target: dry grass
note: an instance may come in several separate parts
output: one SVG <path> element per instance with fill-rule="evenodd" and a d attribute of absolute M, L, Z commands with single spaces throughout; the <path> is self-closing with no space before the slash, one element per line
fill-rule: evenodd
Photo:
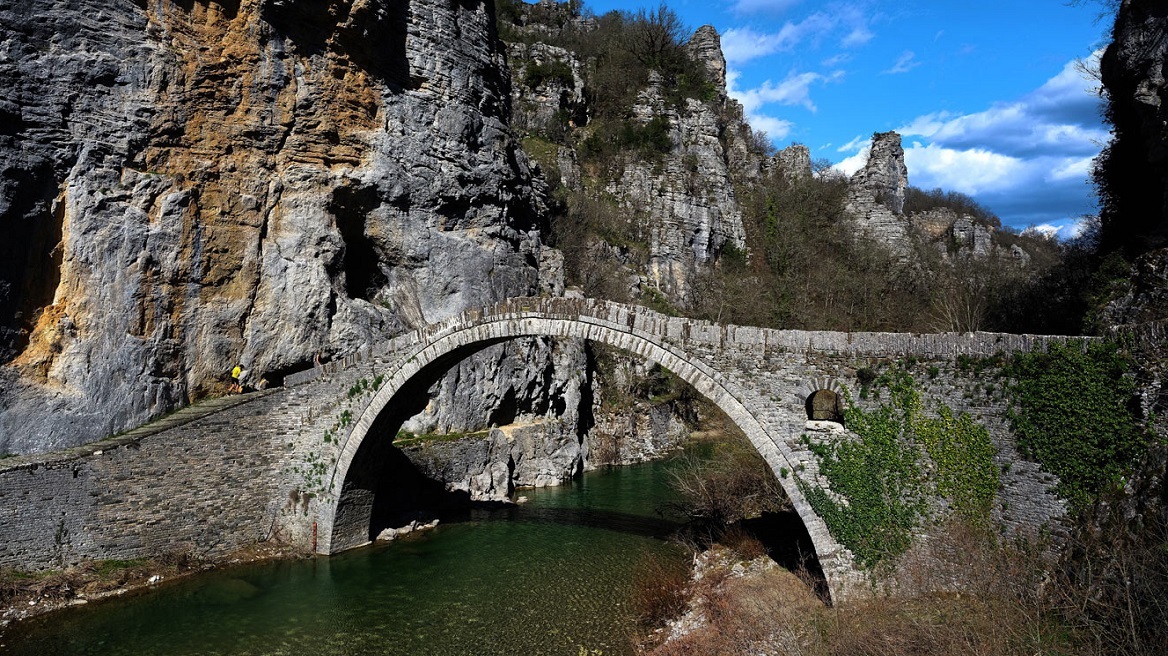
<path fill-rule="evenodd" d="M 666 560 L 650 554 L 644 555 L 635 570 L 634 577 L 634 588 L 632 602 L 639 626 L 648 630 L 662 626 L 667 622 L 680 616 L 685 611 L 687 600 L 687 586 L 689 582 L 689 570 L 684 563 Z"/>
<path fill-rule="evenodd" d="M 689 589 L 690 607 L 704 618 L 704 622 L 679 639 L 649 649 L 645 652 L 656 656 L 768 653 L 801 653 L 799 649 L 805 638 L 803 634 L 813 629 L 807 619 L 824 608 L 806 583 L 788 571 L 773 565 L 765 557 L 744 561 L 728 550 L 719 550 L 713 564 L 703 570 L 701 579 L 694 582 Z M 734 570 L 736 566 L 749 572 L 743 576 Z"/>
<path fill-rule="evenodd" d="M 1166 607 L 1165 556 L 1147 551 L 1111 555 L 1104 563 L 1083 564 L 1081 554 L 1072 568 L 1065 560 L 1059 573 L 1047 550 L 1026 541 L 1004 541 L 987 532 L 958 523 L 937 531 L 938 536 L 908 552 L 894 570 L 882 573 L 868 596 L 828 608 L 815 596 L 808 582 L 781 568 L 760 566 L 766 558 L 743 561 L 740 556 L 718 546 L 718 562 L 687 587 L 687 606 L 705 619 L 682 637 L 659 645 L 642 645 L 642 652 L 659 656 L 722 654 L 767 654 L 794 656 L 937 656 L 955 654 L 1032 656 L 1037 655 L 1097 656 L 1116 654 L 1143 656 L 1168 653 L 1168 628 L 1163 621 Z M 1098 585 L 1104 569 L 1109 577 L 1127 580 L 1125 585 Z M 1067 572 L 1083 577 L 1084 567 L 1090 569 L 1089 581 L 1076 583 Z M 1168 553 L 1162 540 L 1154 545 L 1162 553 Z"/>
<path fill-rule="evenodd" d="M 681 499 L 676 508 L 695 521 L 716 527 L 727 526 L 748 517 L 756 517 L 762 513 L 781 510 L 788 502 L 784 492 L 769 467 L 755 451 L 740 440 L 715 444 L 715 455 L 711 457 L 695 457 L 689 454 L 682 456 L 680 464 L 672 470 L 670 484 Z"/>

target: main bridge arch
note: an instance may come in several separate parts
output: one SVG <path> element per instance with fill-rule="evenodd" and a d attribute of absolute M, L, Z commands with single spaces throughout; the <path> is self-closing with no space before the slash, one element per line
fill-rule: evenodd
<path fill-rule="evenodd" d="M 798 471 L 798 461 L 789 451 L 782 436 L 770 434 L 775 429 L 760 418 L 760 408 L 750 408 L 732 378 L 663 340 L 657 326 L 641 326 L 634 315 L 636 308 L 600 302 L 568 299 L 527 299 L 538 306 L 524 306 L 519 298 L 486 311 L 474 310 L 416 332 L 387 369 L 381 386 L 356 418 L 342 444 L 331 473 L 331 494 L 320 500 L 318 552 L 328 554 L 367 543 L 374 492 L 356 483 L 351 473 L 368 438 L 377 434 L 378 419 L 402 402 L 403 390 L 437 370 L 442 372 L 473 353 L 499 343 L 523 337 L 540 336 L 594 340 L 640 356 L 672 371 L 722 410 L 739 427 L 773 471 L 806 528 L 834 598 L 852 564 L 841 546 L 831 536 L 823 520 L 816 514 L 795 482 L 780 473 Z"/>

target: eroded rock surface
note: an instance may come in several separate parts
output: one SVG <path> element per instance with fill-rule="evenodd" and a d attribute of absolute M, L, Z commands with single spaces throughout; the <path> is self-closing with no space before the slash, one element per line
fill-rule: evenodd
<path fill-rule="evenodd" d="M 857 224 L 857 228 L 864 236 L 885 246 L 894 254 L 900 257 L 907 257 L 912 249 L 908 225 L 903 213 L 908 177 L 900 135 L 894 132 L 874 133 L 867 163 L 852 176 L 846 208 Z"/>
<path fill-rule="evenodd" d="M 1126 0 L 1119 5 L 1110 43 L 1101 60 L 1101 79 L 1107 91 L 1108 107 L 1106 115 L 1112 124 L 1114 137 L 1101 156 L 1101 192 L 1105 247 L 1122 246 L 1131 256 L 1168 245 L 1168 136 L 1164 126 L 1168 123 L 1168 84 L 1165 73 L 1168 67 L 1168 6 L 1155 0 Z"/>
<path fill-rule="evenodd" d="M 32 0 L 0 7 L 0 89 L 0 222 L 6 233 L 0 260 L 0 453 L 45 450 L 111 434 L 225 387 L 234 364 L 273 380 L 314 360 L 351 351 L 381 336 L 449 316 L 465 308 L 540 289 L 540 194 L 524 155 L 508 132 L 510 80 L 486 3 L 264 0 L 164 2 Z"/>

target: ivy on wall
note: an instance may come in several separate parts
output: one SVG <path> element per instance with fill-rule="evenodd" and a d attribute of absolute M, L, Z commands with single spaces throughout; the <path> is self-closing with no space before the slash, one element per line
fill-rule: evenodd
<path fill-rule="evenodd" d="M 1137 383 L 1130 374 L 1133 362 L 1115 343 L 1095 342 L 1086 345 L 1051 343 L 1046 350 L 1016 355 L 1003 371 L 1009 378 L 1012 404 L 1008 415 L 1023 455 L 1037 462 L 1061 479 L 1055 490 L 1069 501 L 1075 511 L 1081 510 L 1109 487 L 1122 485 L 1124 477 L 1145 453 L 1151 438 L 1132 410 Z"/>
<path fill-rule="evenodd" d="M 830 490 L 799 480 L 799 484 L 814 509 L 824 520 L 833 536 L 853 552 L 862 566 L 871 567 L 910 548 L 914 531 L 931 514 L 944 506 L 974 522 L 986 522 L 1001 480 L 992 459 L 996 452 L 987 430 L 965 413 L 955 416 L 950 408 L 940 405 L 935 416 L 927 416 L 919 389 L 905 368 L 899 367 L 873 381 L 873 391 L 888 390 L 889 400 L 868 411 L 858 407 L 849 396 L 844 418 L 846 427 L 859 439 L 817 442 L 804 435 L 804 441 L 820 461 L 820 473 L 828 480 Z"/>

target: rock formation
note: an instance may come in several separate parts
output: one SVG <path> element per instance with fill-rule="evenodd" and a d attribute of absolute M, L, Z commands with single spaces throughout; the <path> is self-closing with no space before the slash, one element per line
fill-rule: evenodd
<path fill-rule="evenodd" d="M 1168 90 L 1168 6 L 1148 0 L 1126 0 L 1119 5 L 1110 43 L 1101 61 L 1101 75 L 1107 98 L 1106 118 L 1111 122 L 1114 136 L 1097 161 L 1096 178 L 1101 195 L 1102 251 L 1122 251 L 1132 263 L 1129 277 L 1101 313 L 1104 324 L 1126 333 L 1140 364 L 1141 408 L 1146 417 L 1155 418 L 1160 435 L 1168 432 L 1168 359 L 1165 355 L 1168 342 L 1168 224 Z"/>
<path fill-rule="evenodd" d="M 1023 266 L 1030 262 L 1031 256 L 1019 244 L 1001 245 L 997 229 L 971 215 L 960 213 L 947 207 L 938 207 L 911 214 L 908 219 L 914 234 L 926 243 L 931 243 L 943 259 L 956 258 L 968 258 L 983 259 L 993 257 L 1008 258 Z"/>
<path fill-rule="evenodd" d="M 1112 34 L 1113 40 L 1102 57 L 1100 70 L 1108 104 L 1106 115 L 1112 125 L 1114 137 L 1101 156 L 1096 176 L 1101 196 L 1104 248 L 1122 247 L 1131 257 L 1154 248 L 1168 247 L 1168 132 L 1163 128 L 1168 122 L 1168 83 L 1164 72 L 1168 69 L 1168 7 L 1155 0 L 1125 0 L 1120 4 Z"/>
<path fill-rule="evenodd" d="M 639 97 L 633 109 L 633 119 L 643 124 L 663 118 L 668 121 L 672 152 L 660 162 L 633 160 L 626 162 L 621 177 L 607 186 L 606 191 L 637 217 L 641 233 L 648 236 L 649 265 L 642 284 L 664 293 L 669 298 L 684 299 L 688 290 L 688 281 L 698 266 L 711 265 L 722 250 L 730 246 L 741 251 L 746 247 L 740 207 L 735 196 L 727 149 L 720 139 L 725 127 L 717 107 L 690 98 L 680 107 L 670 104 L 662 91 L 659 78 L 651 77 L 649 86 Z"/>
<path fill-rule="evenodd" d="M 1012 261 L 1023 266 L 1030 262 L 1030 254 L 1017 244 L 1003 245 L 996 227 L 972 215 L 941 206 L 906 213 L 908 174 L 900 135 L 895 132 L 874 133 L 866 164 L 850 178 L 846 209 L 859 234 L 884 247 L 901 261 L 913 261 L 921 256 L 916 250 L 918 246 L 924 246 L 939 254 L 943 259 L 956 258 L 984 259 L 994 257 Z"/>
<path fill-rule="evenodd" d="M 812 165 L 809 148 L 801 144 L 793 144 L 777 152 L 769 162 L 764 163 L 764 168 L 776 168 L 789 176 L 800 178 L 806 178 L 812 176 Z"/>
<path fill-rule="evenodd" d="M 913 249 L 907 222 L 903 216 L 905 193 L 908 186 L 908 176 L 900 135 L 894 132 L 874 133 L 866 165 L 852 176 L 846 210 L 853 218 L 860 233 L 868 238 L 881 244 L 898 257 L 907 258 Z"/>
<path fill-rule="evenodd" d="M 667 126 L 668 151 L 656 161 L 630 151 L 610 179 L 582 180 L 574 144 L 586 136 L 595 113 L 588 103 L 586 70 L 592 64 L 566 48 L 548 42 L 564 42 L 563 35 L 598 29 L 595 23 L 581 18 L 567 3 L 516 6 L 511 26 L 520 36 L 508 48 L 513 76 L 514 125 L 517 131 L 538 135 L 558 150 L 553 157 L 537 157 L 556 182 L 574 190 L 589 189 L 590 194 L 617 202 L 647 251 L 645 264 L 628 264 L 633 295 L 659 295 L 680 306 L 684 306 L 689 281 L 699 269 L 713 265 L 722 249 L 746 247 L 741 212 L 734 190 L 734 179 L 760 176 L 764 159 L 750 151 L 750 130 L 743 121 L 741 107 L 726 95 L 726 65 L 717 32 L 710 26 L 699 27 L 682 49 L 698 62 L 709 78 L 710 98 L 672 98 L 669 84 L 654 70 L 630 110 L 632 124 L 644 127 L 654 120 Z M 564 137 L 576 130 L 575 140 Z"/>
<path fill-rule="evenodd" d="M 542 193 L 508 128 L 511 86 L 489 6 L 482 3 L 273 0 L 115 1 L 30 0 L 0 7 L 0 210 L 0 362 L 0 453 L 36 451 L 101 437 L 177 408 L 189 400 L 224 390 L 234 364 L 276 383 L 286 373 L 400 331 L 500 298 L 556 288 L 557 280 L 540 280 L 540 263 L 552 261 L 540 243 Z M 549 346 L 532 342 L 516 347 L 536 357 Z"/>
<path fill-rule="evenodd" d="M 727 64 L 721 48 L 720 37 L 714 27 L 707 24 L 698 28 L 689 41 L 687 47 L 693 57 L 704 64 L 709 75 L 710 80 L 724 95 L 726 87 Z"/>

